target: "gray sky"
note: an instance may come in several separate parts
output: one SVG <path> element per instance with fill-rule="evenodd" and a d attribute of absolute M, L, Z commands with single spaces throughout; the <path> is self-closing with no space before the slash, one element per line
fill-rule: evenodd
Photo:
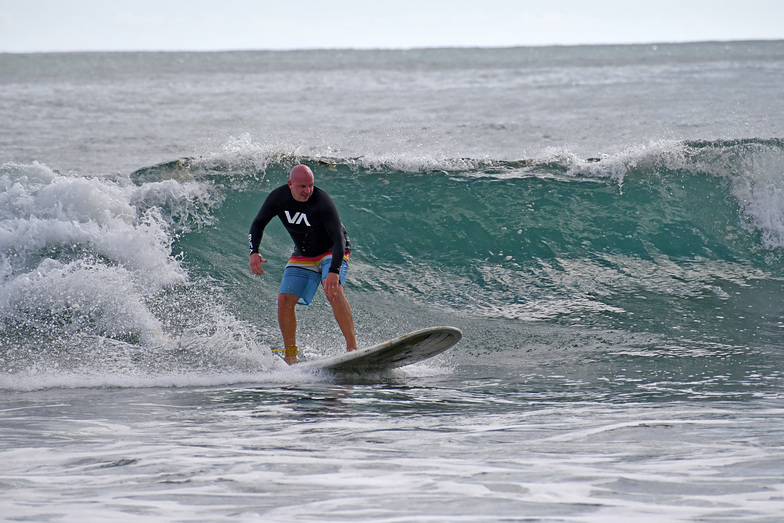
<path fill-rule="evenodd" d="M 210 0 L 0 0 L 0 52 L 135 50 L 196 50 L 342 48 L 409 48 L 416 47 L 566 45 L 600 43 L 637 43 L 715 40 L 784 39 L 784 1 L 780 0 L 455 0 Z"/>

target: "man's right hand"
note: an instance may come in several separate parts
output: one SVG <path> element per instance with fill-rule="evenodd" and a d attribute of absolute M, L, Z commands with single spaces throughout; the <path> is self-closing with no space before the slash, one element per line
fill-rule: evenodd
<path fill-rule="evenodd" d="M 261 257 L 260 253 L 254 253 L 250 255 L 250 267 L 252 272 L 257 275 L 263 275 L 264 271 L 261 263 L 265 263 L 268 261 Z"/>

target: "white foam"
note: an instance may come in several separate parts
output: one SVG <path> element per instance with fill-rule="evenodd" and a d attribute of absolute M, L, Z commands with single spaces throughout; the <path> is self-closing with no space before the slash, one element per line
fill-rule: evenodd
<path fill-rule="evenodd" d="M 195 380 L 200 383 L 223 383 L 237 379 L 241 369 L 269 368 L 271 356 L 253 338 L 259 332 L 228 314 L 222 304 L 220 289 L 192 282 L 186 269 L 171 248 L 179 233 L 211 223 L 213 207 L 222 201 L 209 182 L 166 180 L 135 185 L 126 177 L 90 177 L 57 173 L 42 164 L 22 165 L 8 163 L 0 168 L 0 319 L 5 325 L 7 374 L 2 379 L 15 381 L 12 388 L 32 389 L 53 386 L 175 385 Z"/>
<path fill-rule="evenodd" d="M 763 245 L 768 248 L 784 248 L 784 152 L 768 148 L 748 153 L 737 165 L 737 175 L 733 177 L 733 194 L 741 206 L 749 228 L 760 231 Z"/>
<path fill-rule="evenodd" d="M 123 185 L 113 180 L 60 175 L 39 164 L 29 166 L 5 164 L 0 171 L 0 185 L 4 190 L 0 195 L 0 252 L 6 261 L 2 264 L 4 277 L 9 278 L 9 259 L 13 257 L 14 274 L 21 274 L 33 269 L 33 259 L 57 251 L 86 251 L 137 273 L 146 275 L 147 284 L 164 285 L 183 280 L 185 275 L 178 262 L 171 255 L 172 237 L 158 207 L 141 208 L 136 205 L 141 201 L 138 188 L 129 183 Z"/>
<path fill-rule="evenodd" d="M 269 142 L 258 142 L 249 133 L 235 137 L 231 137 L 214 151 L 192 160 L 193 164 L 207 169 L 218 168 L 235 172 L 258 173 L 267 169 L 272 164 L 309 159 L 316 159 L 327 165 L 334 163 L 360 169 L 394 171 L 414 173 L 438 171 L 455 172 L 476 169 L 484 165 L 489 165 L 493 162 L 488 159 L 457 158 L 444 154 L 433 153 L 425 154 L 412 154 L 404 153 L 392 154 L 368 152 L 360 156 L 347 157 L 328 145 L 287 143 L 279 141 Z"/>
<path fill-rule="evenodd" d="M 11 279 L 3 286 L 3 297 L 0 301 L 0 314 L 6 315 L 12 311 L 24 311 L 30 309 L 47 310 L 51 316 L 62 318 L 61 330 L 72 334 L 83 328 L 85 323 L 90 323 L 95 330 L 106 336 L 120 336 L 127 332 L 147 333 L 161 328 L 160 323 L 148 309 L 143 300 L 143 293 L 133 281 L 133 276 L 125 268 L 106 266 L 97 261 L 81 260 L 65 263 L 45 258 L 33 271 Z"/>

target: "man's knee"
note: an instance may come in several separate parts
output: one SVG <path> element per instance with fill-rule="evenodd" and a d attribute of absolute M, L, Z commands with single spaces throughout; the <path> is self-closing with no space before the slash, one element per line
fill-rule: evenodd
<path fill-rule="evenodd" d="M 283 308 L 294 308 L 299 298 L 297 296 L 290 294 L 282 293 L 278 295 L 278 307 L 282 309 Z"/>
<path fill-rule="evenodd" d="M 338 285 L 335 293 L 331 295 L 327 295 L 327 299 L 329 303 L 333 306 L 339 305 L 345 302 L 346 300 L 343 289 L 343 285 Z"/>

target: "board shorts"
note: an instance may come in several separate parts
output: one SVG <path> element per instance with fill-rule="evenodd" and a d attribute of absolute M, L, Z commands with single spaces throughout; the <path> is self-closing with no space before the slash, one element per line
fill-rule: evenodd
<path fill-rule="evenodd" d="M 322 282 L 326 278 L 329 273 L 332 257 L 330 256 L 321 259 L 317 270 L 307 269 L 294 265 L 288 264 L 284 271 L 279 293 L 282 294 L 291 294 L 299 297 L 297 304 L 306 306 L 309 305 Z M 345 282 L 348 269 L 348 262 L 344 259 L 340 268 L 339 279 L 341 285 L 345 286 Z"/>

